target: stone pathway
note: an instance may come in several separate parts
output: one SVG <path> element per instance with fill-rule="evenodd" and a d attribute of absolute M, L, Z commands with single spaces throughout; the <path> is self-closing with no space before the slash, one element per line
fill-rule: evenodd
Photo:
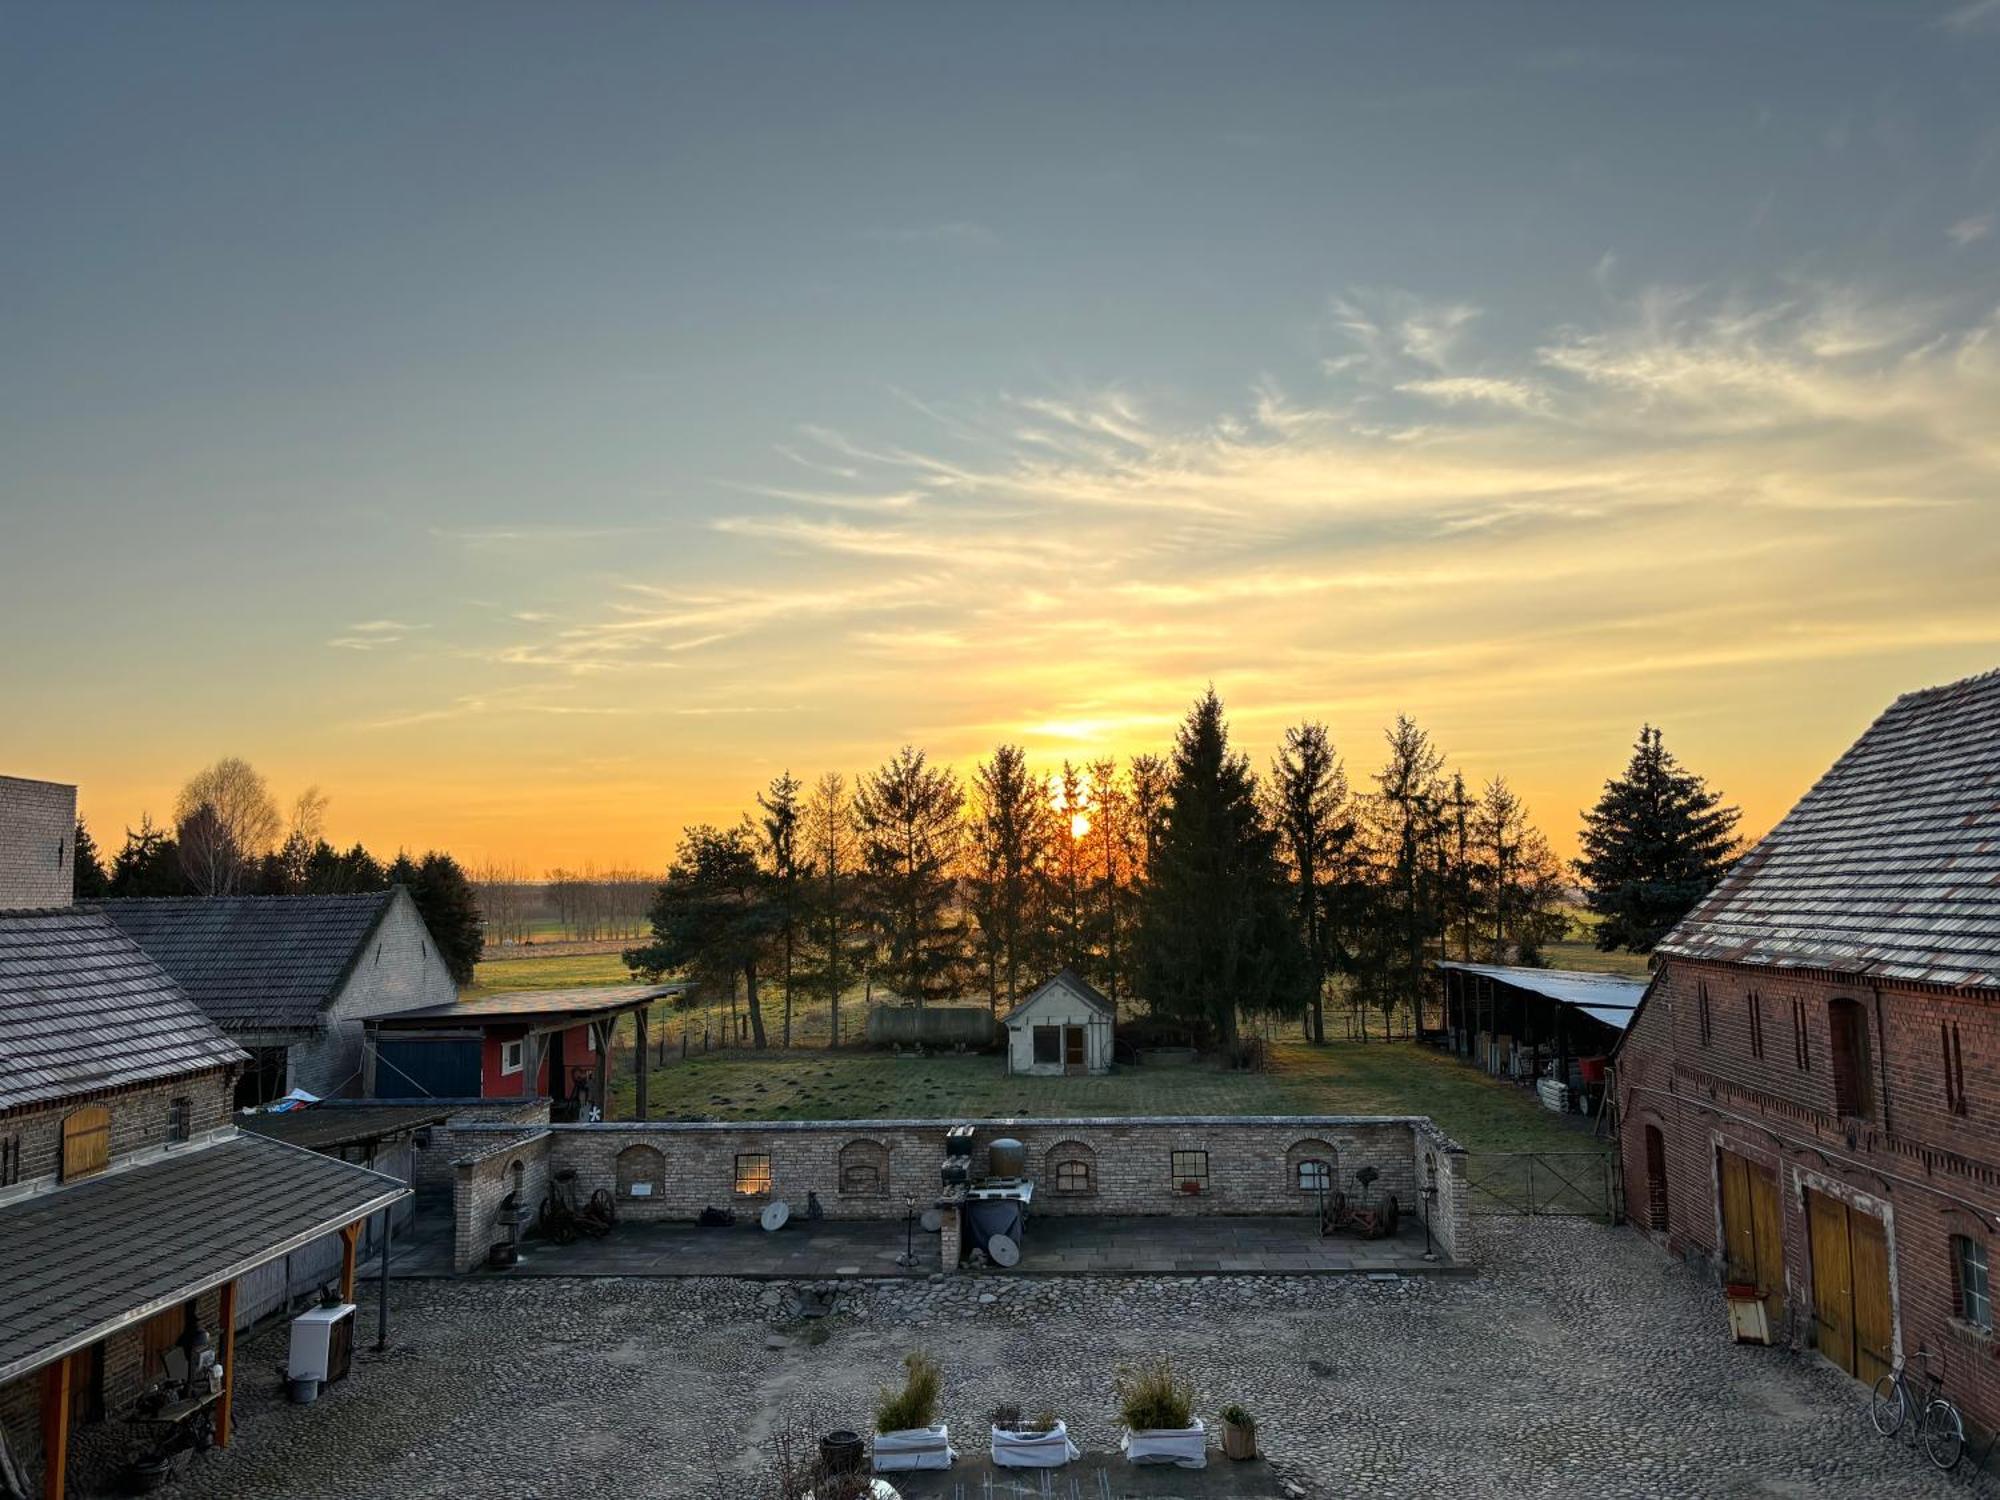
<path fill-rule="evenodd" d="M 591 1496 L 595 1500 L 765 1500 L 753 1457 L 783 1435 L 869 1425 L 875 1397 L 910 1348 L 930 1349 L 947 1370 L 942 1412 L 967 1463 L 985 1452 L 989 1412 L 1003 1402 L 1061 1414 L 1085 1452 L 1114 1452 L 1119 1432 L 1111 1379 L 1119 1366 L 1164 1350 L 1192 1380 L 1203 1417 L 1236 1400 L 1258 1414 L 1273 1495 L 1288 1481 L 1309 1496 L 1638 1497 L 1948 1497 L 1995 1494 L 1984 1481 L 1936 1476 L 1909 1447 L 1883 1441 L 1867 1427 L 1862 1388 L 1814 1357 L 1731 1345 L 1716 1290 L 1630 1232 L 1576 1221 L 1484 1222 L 1481 1275 L 1372 1281 L 1364 1277 L 965 1278 L 832 1282 L 828 1316 L 796 1317 L 801 1284 L 715 1279 L 489 1279 L 395 1283 L 391 1351 L 359 1354 L 355 1377 L 307 1408 L 282 1403 L 280 1330 L 240 1351 L 238 1443 L 200 1460 L 172 1500 L 289 1500 L 330 1493 L 356 1500 Z"/>

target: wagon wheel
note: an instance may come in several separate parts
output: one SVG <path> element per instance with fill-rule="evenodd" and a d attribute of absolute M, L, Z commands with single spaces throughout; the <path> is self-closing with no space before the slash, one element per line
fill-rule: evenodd
<path fill-rule="evenodd" d="M 1399 1206 L 1394 1194 L 1388 1195 L 1379 1215 L 1379 1233 L 1385 1237 L 1394 1235 L 1397 1231 L 1399 1220 Z"/>
<path fill-rule="evenodd" d="M 593 1193 L 589 1201 L 589 1208 L 592 1214 L 598 1217 L 608 1226 L 615 1224 L 616 1212 L 614 1197 L 608 1190 L 600 1188 Z"/>

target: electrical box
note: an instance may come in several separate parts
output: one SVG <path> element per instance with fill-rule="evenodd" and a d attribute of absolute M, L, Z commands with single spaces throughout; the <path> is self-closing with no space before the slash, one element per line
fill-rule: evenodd
<path fill-rule="evenodd" d="M 293 1380 L 310 1379 L 329 1384 L 343 1379 L 349 1373 L 356 1308 L 354 1304 L 342 1303 L 312 1309 L 294 1319 L 291 1326 L 288 1375 Z"/>

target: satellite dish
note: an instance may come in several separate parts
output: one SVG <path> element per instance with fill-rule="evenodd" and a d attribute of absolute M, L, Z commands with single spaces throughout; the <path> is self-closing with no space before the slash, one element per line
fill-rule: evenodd
<path fill-rule="evenodd" d="M 919 1219 L 919 1225 L 927 1233 L 939 1233 L 942 1225 L 942 1217 L 938 1210 L 933 1208 L 924 1210 Z"/>
<path fill-rule="evenodd" d="M 766 1232 L 774 1232 L 782 1228 L 789 1221 L 790 1213 L 788 1205 L 782 1201 L 773 1201 L 763 1210 L 760 1219 L 762 1227 Z"/>
<path fill-rule="evenodd" d="M 1021 1255 L 1020 1248 L 1013 1238 L 1005 1234 L 995 1234 L 987 1241 L 987 1251 L 993 1263 L 1005 1268 L 1011 1268 L 1019 1262 Z"/>

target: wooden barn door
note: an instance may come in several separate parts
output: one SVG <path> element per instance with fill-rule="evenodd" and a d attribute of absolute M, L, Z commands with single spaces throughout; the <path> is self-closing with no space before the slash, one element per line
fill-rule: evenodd
<path fill-rule="evenodd" d="M 1776 1176 L 1732 1151 L 1719 1150 L 1718 1160 L 1727 1280 L 1756 1286 L 1766 1297 L 1773 1321 L 1781 1320 L 1785 1306 L 1782 1225 Z"/>
<path fill-rule="evenodd" d="M 1813 1277 L 1813 1298 L 1819 1350 L 1828 1359 L 1851 1374 L 1856 1372 L 1852 1281 L 1850 1261 L 1849 1212 L 1844 1204 L 1820 1192 L 1808 1191 L 1807 1198 Z"/>
<path fill-rule="evenodd" d="M 1894 1332 L 1886 1227 L 1882 1221 L 1857 1211 L 1850 1213 L 1850 1265 L 1854 1299 L 1855 1375 L 1870 1385 L 1892 1369 Z"/>

